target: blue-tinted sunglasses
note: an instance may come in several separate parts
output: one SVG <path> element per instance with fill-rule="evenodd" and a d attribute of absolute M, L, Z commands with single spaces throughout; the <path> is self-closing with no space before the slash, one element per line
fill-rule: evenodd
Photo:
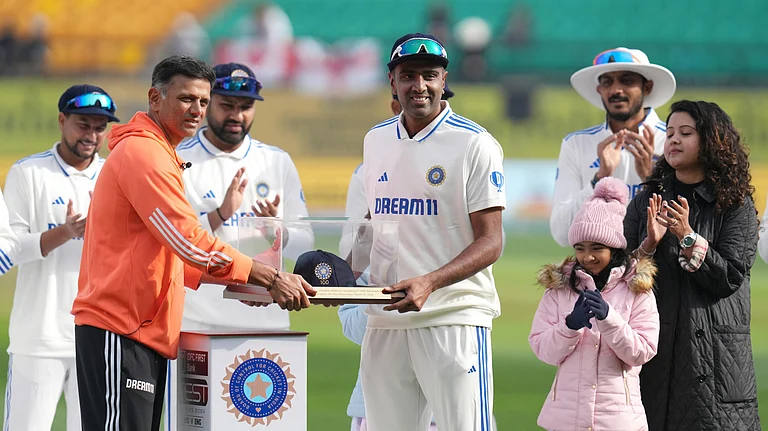
<path fill-rule="evenodd" d="M 103 109 L 111 113 L 115 113 L 116 106 L 110 97 L 101 93 L 88 93 L 76 97 L 67 102 L 66 109 L 77 109 L 95 107 Z"/>
<path fill-rule="evenodd" d="M 247 92 L 257 94 L 262 88 L 262 84 L 254 78 L 250 77 L 224 77 L 216 79 L 213 88 L 214 90 L 218 89 L 235 92 Z"/>
<path fill-rule="evenodd" d="M 632 55 L 632 53 L 627 51 L 621 50 L 608 50 L 599 54 L 595 57 L 593 61 L 593 65 L 598 65 L 612 63 L 639 63 L 640 61 Z"/>
<path fill-rule="evenodd" d="M 418 54 L 429 54 L 439 56 L 446 59 L 448 58 L 445 48 L 437 42 L 431 39 L 423 38 L 414 38 L 405 41 L 397 47 L 396 47 L 391 56 L 390 61 L 394 60 L 401 57 Z"/>

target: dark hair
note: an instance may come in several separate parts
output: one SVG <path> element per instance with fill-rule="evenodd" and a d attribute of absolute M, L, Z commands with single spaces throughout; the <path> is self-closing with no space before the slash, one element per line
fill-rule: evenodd
<path fill-rule="evenodd" d="M 752 197 L 755 189 L 751 184 L 752 177 L 749 168 L 748 152 L 741 138 L 739 131 L 734 126 L 730 117 L 715 103 L 700 101 L 681 100 L 672 104 L 667 119 L 667 123 L 673 113 L 685 112 L 693 118 L 700 140 L 699 161 L 704 165 L 706 178 L 714 187 L 714 193 L 716 197 L 716 209 L 721 212 L 734 205 L 742 205 L 747 197 Z M 658 181 L 675 171 L 663 157 L 657 163 L 648 181 Z"/>
<path fill-rule="evenodd" d="M 622 277 L 626 276 L 631 269 L 631 256 L 624 248 L 611 248 L 611 258 L 604 270 L 609 270 L 617 267 L 624 266 L 624 270 Z M 577 289 L 577 280 L 576 271 L 584 268 L 577 260 L 571 270 L 568 282 L 571 289 L 577 293 L 582 292 Z"/>
<path fill-rule="evenodd" d="M 168 88 L 175 76 L 182 75 L 190 78 L 207 80 L 212 86 L 216 78 L 213 68 L 203 61 L 192 56 L 182 55 L 175 55 L 166 58 L 159 62 L 155 67 L 152 74 L 152 81 L 151 86 L 159 90 L 164 97 Z"/>

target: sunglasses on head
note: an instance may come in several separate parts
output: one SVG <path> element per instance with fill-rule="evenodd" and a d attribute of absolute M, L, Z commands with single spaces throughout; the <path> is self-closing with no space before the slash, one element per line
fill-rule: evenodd
<path fill-rule="evenodd" d="M 76 97 L 67 102 L 66 107 L 68 109 L 77 109 L 93 107 L 101 108 L 111 113 L 115 113 L 116 107 L 112 99 L 107 95 L 100 93 L 88 93 Z"/>
<path fill-rule="evenodd" d="M 439 56 L 443 58 L 448 58 L 445 48 L 439 43 L 431 39 L 423 38 L 414 38 L 405 41 L 395 48 L 391 56 L 390 61 L 394 60 L 401 57 L 418 54 L 429 54 Z"/>
<path fill-rule="evenodd" d="M 637 58 L 633 56 L 631 52 L 626 51 L 622 50 L 608 50 L 599 54 L 595 57 L 593 61 L 593 65 L 598 65 L 612 63 L 641 63 Z"/>
<path fill-rule="evenodd" d="M 213 89 L 215 90 L 219 89 L 227 91 L 240 92 L 246 92 L 258 94 L 262 87 L 261 83 L 253 77 L 225 77 L 223 78 L 217 78 L 214 83 Z"/>

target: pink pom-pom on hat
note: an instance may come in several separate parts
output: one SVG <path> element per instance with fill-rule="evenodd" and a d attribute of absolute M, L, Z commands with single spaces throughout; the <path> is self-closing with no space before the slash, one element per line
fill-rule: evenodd
<path fill-rule="evenodd" d="M 626 206 L 629 200 L 628 188 L 621 180 L 611 177 L 607 177 L 600 180 L 595 186 L 593 195 L 583 203 L 570 228 L 568 236 L 571 246 L 584 241 L 599 243 L 611 248 L 626 248 L 627 243 L 623 230 L 623 223 L 626 213 Z"/>

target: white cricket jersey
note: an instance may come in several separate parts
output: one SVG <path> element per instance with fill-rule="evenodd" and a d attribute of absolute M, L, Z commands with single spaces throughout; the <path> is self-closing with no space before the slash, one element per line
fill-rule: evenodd
<path fill-rule="evenodd" d="M 583 202 L 593 194 L 592 181 L 600 166 L 597 150 L 599 143 L 613 134 L 607 121 L 602 124 L 569 134 L 563 139 L 559 156 L 552 210 L 550 217 L 550 229 L 555 241 L 564 247 L 568 247 L 568 231 Z M 636 172 L 634 156 L 628 150 L 622 150 L 621 161 L 612 176 L 623 181 L 628 186 L 630 199 L 634 197 L 641 188 L 644 181 Z M 643 130 L 643 123 L 651 126 L 654 132 L 654 161 L 663 154 L 663 149 L 666 138 L 666 124 L 660 120 L 655 111 L 651 109 L 638 130 Z"/>
<path fill-rule="evenodd" d="M 355 220 L 359 220 L 364 219 L 368 211 L 368 203 L 365 196 L 364 180 L 365 168 L 362 162 L 352 174 L 349 185 L 346 199 L 345 216 Z"/>
<path fill-rule="evenodd" d="M 400 116 L 384 121 L 369 131 L 364 140 L 364 178 L 365 194 L 373 220 L 398 221 L 398 280 L 422 276 L 436 270 L 453 260 L 475 240 L 469 214 L 492 207 L 506 207 L 503 174 L 503 150 L 491 134 L 475 123 L 454 113 L 447 102 L 443 101 L 443 109 L 437 118 L 412 138 L 408 137 Z M 491 327 L 492 319 L 500 315 L 500 305 L 492 274 L 492 267 L 488 266 L 469 278 L 438 290 L 431 294 L 420 312 L 399 313 L 384 311 L 382 306 L 369 306 L 369 327 L 403 329 L 450 325 L 467 325 Z M 382 261 L 374 252 L 371 258 L 371 276 L 373 280 L 382 277 Z M 374 237 L 374 251 L 378 248 Z"/>
<path fill-rule="evenodd" d="M 2 193 L 0 193 L 0 276 L 6 273 L 15 265 L 15 256 L 19 246 L 18 240 L 9 223 L 9 219 L 7 207 Z"/>
<path fill-rule="evenodd" d="M 346 197 L 345 216 L 350 220 L 364 220 L 368 212 L 368 203 L 366 199 L 364 185 L 364 166 L 361 162 L 354 171 L 350 180 Z M 356 228 L 350 226 L 343 230 L 339 248 L 340 256 L 347 256 L 351 251 Z"/>
<path fill-rule="evenodd" d="M 213 234 L 230 244 L 237 244 L 238 234 L 238 218 L 255 215 L 251 208 L 259 201 L 272 200 L 279 194 L 278 217 L 289 219 L 309 216 L 297 170 L 289 154 L 277 147 L 266 145 L 247 135 L 239 148 L 230 153 L 219 151 L 204 135 L 205 126 L 193 138 L 177 146 L 177 152 L 183 160 L 191 162 L 192 166 L 183 172 L 186 195 L 194 210 L 198 212 L 202 226 L 210 232 L 211 228 L 208 219 L 208 212 L 215 212 L 222 204 L 226 191 L 238 169 L 246 167 L 243 178 L 248 180 L 241 206 L 232 217 L 221 225 Z M 237 301 L 223 298 L 222 286 L 204 285 L 195 291 L 187 290 L 183 319 L 211 325 L 256 329 L 287 329 L 289 325 L 288 313 L 275 305 L 256 310 Z M 288 241 L 283 250 L 283 254 L 294 259 L 303 252 L 312 248 L 314 240 L 311 230 L 290 229 Z"/>
<path fill-rule="evenodd" d="M 57 142 L 52 149 L 20 160 L 10 168 L 6 180 L 5 195 L 8 206 L 10 226 L 18 237 L 19 247 L 15 263 L 19 266 L 9 327 L 10 342 L 8 353 L 44 357 L 73 357 L 75 353 L 74 344 L 74 319 L 71 313 L 72 304 L 78 290 L 78 279 L 83 243 L 82 238 L 72 239 L 50 252 L 47 257 L 42 256 L 40 241 L 43 232 L 65 223 L 68 203 L 72 199 L 74 212 L 87 216 L 90 203 L 90 193 L 93 189 L 104 162 L 97 154 L 87 168 L 80 171 L 65 163 L 60 157 Z"/>

